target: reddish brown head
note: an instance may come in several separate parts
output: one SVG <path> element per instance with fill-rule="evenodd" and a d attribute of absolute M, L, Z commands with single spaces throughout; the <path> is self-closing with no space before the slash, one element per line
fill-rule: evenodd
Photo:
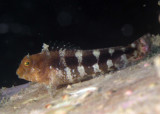
<path fill-rule="evenodd" d="M 34 82 L 47 83 L 48 79 L 44 74 L 45 74 L 45 69 L 44 69 L 46 65 L 45 64 L 45 58 L 44 54 L 38 53 L 40 54 L 35 54 L 30 56 L 28 55 L 25 56 L 22 60 L 20 64 L 18 69 L 17 69 L 16 73 L 19 77 L 19 78 Z"/>

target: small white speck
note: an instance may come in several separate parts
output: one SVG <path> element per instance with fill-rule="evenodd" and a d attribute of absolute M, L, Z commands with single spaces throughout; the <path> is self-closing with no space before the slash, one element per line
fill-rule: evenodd
<path fill-rule="evenodd" d="M 111 48 L 109 48 L 109 52 L 111 55 L 112 57 L 112 53 L 113 54 L 115 50 Z"/>
<path fill-rule="evenodd" d="M 126 48 L 122 47 L 121 49 L 124 53 L 126 49 Z"/>
<path fill-rule="evenodd" d="M 65 51 L 67 50 L 63 49 L 60 49 L 59 52 L 59 54 L 61 61 L 64 65 L 65 66 L 67 66 L 66 63 L 64 56 L 65 56 Z"/>
<path fill-rule="evenodd" d="M 48 49 L 49 47 L 50 46 L 44 43 L 43 44 L 42 48 L 42 52 L 45 51 L 49 51 L 49 49 Z"/>
<path fill-rule="evenodd" d="M 99 88 L 95 87 L 87 87 L 89 88 L 85 88 L 72 93 L 69 94 L 76 96 L 81 95 L 82 95 L 87 92 L 93 92 L 97 90 Z"/>
<path fill-rule="evenodd" d="M 107 63 L 108 68 L 112 67 L 113 65 L 113 63 L 111 59 L 108 59 L 106 65 Z"/>
<path fill-rule="evenodd" d="M 146 3 L 145 5 L 144 3 L 142 7 L 146 7 Z"/>
<path fill-rule="evenodd" d="M 67 67 L 64 69 L 67 75 L 66 75 L 68 80 L 71 82 L 73 81 L 71 73 L 71 69 Z"/>
<path fill-rule="evenodd" d="M 97 63 L 92 66 L 94 69 L 95 74 L 97 72 L 101 72 L 101 69 L 100 71 L 99 67 L 98 63 Z"/>
<path fill-rule="evenodd" d="M 48 68 L 52 69 L 52 66 L 51 66 Z"/>
<path fill-rule="evenodd" d="M 75 56 L 77 57 L 79 65 L 82 61 L 82 52 L 83 51 L 79 50 L 77 52 L 76 50 Z"/>
<path fill-rule="evenodd" d="M 60 57 L 64 57 L 65 55 L 65 51 L 67 50 L 63 49 L 60 49 L 59 52 Z"/>
<path fill-rule="evenodd" d="M 77 68 L 80 75 L 81 77 L 82 75 L 82 77 L 86 75 L 86 74 L 85 70 L 83 66 L 78 66 Z"/>
<path fill-rule="evenodd" d="M 131 46 L 133 48 L 137 47 L 136 46 L 135 43 L 132 43 Z"/>
<path fill-rule="evenodd" d="M 93 50 L 93 55 L 96 57 L 97 61 L 99 59 L 100 51 L 98 50 Z"/>

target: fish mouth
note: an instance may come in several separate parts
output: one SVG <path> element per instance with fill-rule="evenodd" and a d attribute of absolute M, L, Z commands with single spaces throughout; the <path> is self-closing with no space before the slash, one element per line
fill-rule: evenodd
<path fill-rule="evenodd" d="M 24 72 L 21 71 L 24 71 L 20 68 L 18 68 L 16 72 L 16 75 L 18 75 L 18 78 L 23 79 L 25 79 Z"/>
<path fill-rule="evenodd" d="M 21 76 L 20 77 L 20 72 L 19 67 L 16 72 L 16 76 L 17 74 L 19 79 Z"/>

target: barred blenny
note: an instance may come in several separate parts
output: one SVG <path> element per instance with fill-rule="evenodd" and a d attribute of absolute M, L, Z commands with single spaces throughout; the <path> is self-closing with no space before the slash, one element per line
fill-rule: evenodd
<path fill-rule="evenodd" d="M 65 49 L 53 50 L 49 51 L 48 49 L 48 45 L 44 44 L 41 52 L 37 54 L 30 55 L 26 55 L 21 62 L 20 66 L 19 67 L 16 72 L 20 79 L 21 78 L 29 81 L 36 82 L 37 82 L 56 87 L 61 85 L 74 83 L 79 82 L 88 78 L 93 77 L 99 74 L 102 74 L 117 70 L 124 68 L 138 60 L 142 58 L 149 52 L 150 48 L 150 35 L 148 34 L 143 36 L 129 45 L 124 47 L 120 46 L 119 47 L 115 47 L 99 49 L 87 50 Z"/>

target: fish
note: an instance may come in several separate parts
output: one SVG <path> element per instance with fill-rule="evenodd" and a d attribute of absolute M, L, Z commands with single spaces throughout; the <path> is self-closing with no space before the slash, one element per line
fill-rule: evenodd
<path fill-rule="evenodd" d="M 50 50 L 48 45 L 44 43 L 42 47 L 43 47 L 40 53 L 35 54 L 31 55 L 26 55 L 22 60 L 16 72 L 16 73 L 20 79 L 23 79 L 28 81 L 40 83 L 51 86 L 57 88 L 58 86 L 71 84 L 80 82 L 84 80 L 96 77 L 99 75 L 108 73 L 123 69 L 142 59 L 149 53 L 150 49 L 150 38 L 151 36 L 152 35 L 148 34 L 141 37 L 127 46 L 120 46 L 105 48 L 88 50 L 74 49 L 63 49 L 61 48 L 57 50 L 55 49 Z"/>

